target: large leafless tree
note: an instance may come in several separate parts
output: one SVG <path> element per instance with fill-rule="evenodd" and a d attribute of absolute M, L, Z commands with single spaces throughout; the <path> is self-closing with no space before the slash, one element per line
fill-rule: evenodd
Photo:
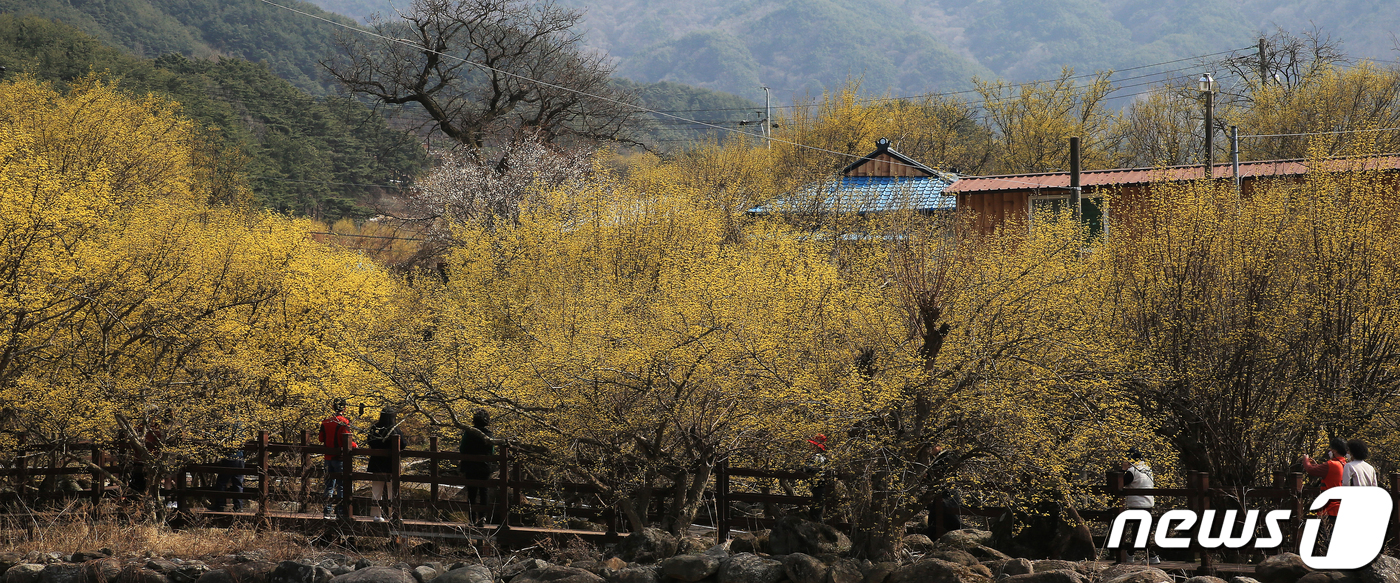
<path fill-rule="evenodd" d="M 548 144 L 575 139 L 631 142 L 627 134 L 637 115 L 633 96 L 610 85 L 611 66 L 605 55 L 586 53 L 575 30 L 582 13 L 562 8 L 548 1 L 536 4 L 520 0 L 414 0 L 409 10 L 391 18 L 375 15 L 368 25 L 378 37 L 346 32 L 337 41 L 339 54 L 321 64 L 350 91 L 390 105 L 418 104 L 427 114 L 426 126 L 467 147 L 473 156 L 485 163 L 483 149 L 529 137 Z M 496 163 L 504 173 L 509 162 L 504 156 Z"/>

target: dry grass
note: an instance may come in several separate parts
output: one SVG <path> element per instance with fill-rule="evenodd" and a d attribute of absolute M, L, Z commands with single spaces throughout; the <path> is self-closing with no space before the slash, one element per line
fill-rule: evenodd
<path fill-rule="evenodd" d="M 164 557 L 210 557 L 256 550 L 271 560 L 295 559 L 328 550 L 314 547 L 302 535 L 284 532 L 255 531 L 250 528 L 196 528 L 177 530 L 144 522 L 127 524 L 109 520 L 97 521 L 84 518 L 55 518 L 44 524 L 45 518 L 28 520 L 12 516 L 0 516 L 0 543 L 7 551 L 25 553 L 32 551 L 69 553 L 108 548 L 117 556 L 137 556 L 149 551 Z"/>
<path fill-rule="evenodd" d="M 252 525 L 240 525 L 229 528 L 192 527 L 179 530 L 105 506 L 100 513 L 91 514 L 85 505 L 75 504 L 61 510 L 31 514 L 12 508 L 10 513 L 0 513 L 0 551 L 26 553 L 31 551 L 69 553 L 107 549 L 120 557 L 141 556 L 148 552 L 158 556 L 208 560 L 248 551 L 257 552 L 264 560 L 277 561 L 314 557 L 330 552 L 387 563 L 420 560 L 471 560 L 496 554 L 495 549 L 457 548 L 441 549 L 422 540 L 412 539 L 395 544 L 388 539 L 361 537 L 355 540 L 357 548 L 349 548 L 293 532 L 252 529 Z M 582 548 L 547 548 L 535 547 L 522 554 L 545 557 L 556 555 L 572 556 L 589 554 Z"/>

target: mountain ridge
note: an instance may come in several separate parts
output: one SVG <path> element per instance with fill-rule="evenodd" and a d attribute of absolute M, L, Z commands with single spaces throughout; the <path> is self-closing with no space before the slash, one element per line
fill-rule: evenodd
<path fill-rule="evenodd" d="M 1202 65 L 1189 57 L 1249 48 L 1279 27 L 1297 34 L 1316 27 L 1343 43 L 1343 49 L 1354 57 L 1397 60 L 1390 30 L 1400 30 L 1400 11 L 1388 10 L 1373 0 L 992 0 L 869 0 L 856 4 L 819 0 L 719 0 L 702 4 L 672 0 L 560 0 L 584 11 L 585 42 L 617 59 L 619 74 L 639 82 L 673 81 L 732 93 L 761 102 L 761 84 L 778 90 L 774 98 L 783 103 L 843 86 L 851 78 L 861 78 L 864 92 L 906 95 L 969 89 L 972 76 L 1022 81 L 1056 77 L 1063 66 L 1090 72 L 1188 59 L 1143 71 L 1188 76 L 1184 70 Z M 359 19 L 389 6 L 388 0 L 311 0 L 323 8 Z"/>

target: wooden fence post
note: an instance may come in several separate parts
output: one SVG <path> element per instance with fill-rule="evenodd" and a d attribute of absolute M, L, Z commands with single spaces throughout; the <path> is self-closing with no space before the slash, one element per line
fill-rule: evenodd
<path fill-rule="evenodd" d="M 311 456 L 308 450 L 310 443 L 310 430 L 304 430 L 300 432 L 299 445 L 301 446 L 300 465 L 300 472 L 301 476 L 298 500 L 298 512 L 306 512 L 310 502 L 310 492 Z"/>
<path fill-rule="evenodd" d="M 431 436 L 429 443 L 429 451 L 431 455 L 429 465 L 430 487 L 428 506 L 434 518 L 439 516 L 438 508 L 439 492 L 439 486 L 438 481 L 440 474 L 439 465 L 439 461 L 436 455 L 439 451 L 439 438 L 436 436 Z"/>
<path fill-rule="evenodd" d="M 19 432 L 16 437 L 17 441 L 16 478 L 15 490 L 17 495 L 17 499 L 24 503 L 25 496 L 28 491 L 28 457 L 25 455 L 27 442 L 27 432 Z"/>
<path fill-rule="evenodd" d="M 177 512 L 184 513 L 188 511 L 185 492 L 189 489 L 190 485 L 188 480 L 189 474 L 184 466 L 175 468 L 176 475 L 175 484 L 176 489 L 174 493 Z M 165 475 L 155 476 L 157 491 L 159 492 L 164 481 Z"/>
<path fill-rule="evenodd" d="M 1391 532 L 1392 541 L 1396 540 L 1400 540 L 1400 473 L 1393 472 L 1389 474 L 1389 480 L 1390 492 L 1392 500 Z M 1392 542 L 1393 547 L 1396 542 Z"/>
<path fill-rule="evenodd" d="M 1122 494 L 1125 488 L 1125 474 L 1121 471 L 1114 471 L 1110 470 L 1107 474 L 1107 481 L 1110 492 L 1116 495 L 1117 506 L 1120 513 L 1126 510 L 1126 498 Z M 1127 563 L 1129 558 L 1129 547 L 1123 545 L 1123 541 L 1120 540 L 1117 552 L 1117 561 L 1120 563 Z M 1110 526 L 1109 533 L 1111 535 L 1112 528 Z M 1150 549 L 1147 554 L 1150 558 Z M 1137 528 L 1142 528 L 1140 523 Z M 1134 534 L 1136 537 L 1136 527 Z M 1149 531 L 1149 541 L 1151 536 Z"/>
<path fill-rule="evenodd" d="M 1293 495 L 1293 529 L 1291 529 L 1293 534 L 1292 545 L 1294 553 L 1299 553 L 1301 548 L 1301 538 L 1302 531 L 1305 521 L 1305 506 L 1301 494 L 1304 484 L 1304 474 L 1295 472 L 1290 474 L 1290 489 Z"/>
<path fill-rule="evenodd" d="M 387 501 L 392 500 L 390 505 L 394 510 L 394 516 L 385 519 L 390 520 L 402 521 L 401 512 L 402 506 L 400 502 L 401 462 L 400 450 L 402 446 L 401 435 L 391 435 L 390 444 L 390 462 L 391 468 L 390 479 L 386 486 L 386 491 L 383 499 Z"/>
<path fill-rule="evenodd" d="M 97 442 L 94 441 L 90 446 L 90 460 L 93 466 L 91 472 L 91 500 L 92 506 L 91 513 L 95 516 L 97 511 L 97 507 L 100 503 L 103 492 L 103 485 L 104 477 L 101 472 L 101 467 L 103 459 L 103 454 Z"/>
<path fill-rule="evenodd" d="M 270 490 L 269 443 L 269 432 L 261 429 L 258 434 L 258 461 L 259 493 L 258 510 L 256 515 L 259 521 L 266 519 L 269 494 Z"/>
<path fill-rule="evenodd" d="M 729 540 L 730 527 L 729 522 L 729 484 L 728 461 L 723 459 L 718 465 L 715 490 L 716 494 L 716 510 L 717 544 L 723 544 Z"/>
<path fill-rule="evenodd" d="M 342 519 L 353 521 L 354 516 L 353 505 L 353 485 L 352 476 L 354 468 L 354 461 L 351 446 L 351 439 L 346 438 L 341 444 L 342 473 L 341 478 L 341 494 L 342 498 L 340 503 Z"/>
<path fill-rule="evenodd" d="M 1200 510 L 1202 517 L 1205 510 L 1210 510 L 1211 501 L 1210 478 L 1209 473 L 1201 472 L 1198 478 L 1198 483 L 1200 502 Z M 1215 571 L 1214 561 L 1210 549 L 1200 548 L 1200 566 L 1197 572 L 1198 575 L 1207 576 L 1215 576 Z M 1224 527 L 1228 533 L 1229 525 L 1225 525 Z"/>
<path fill-rule="evenodd" d="M 510 499 L 509 484 L 510 450 L 509 443 L 500 445 L 501 458 L 498 485 L 498 509 L 499 517 L 498 542 L 507 547 L 506 540 L 509 531 L 509 521 Z"/>
<path fill-rule="evenodd" d="M 1288 490 L 1288 482 L 1287 473 L 1282 471 L 1276 471 L 1272 473 L 1273 481 L 1273 487 L 1281 492 L 1273 507 L 1276 509 L 1287 509 L 1289 505 L 1287 494 Z M 1273 554 L 1279 554 L 1285 551 L 1287 545 L 1281 544 L 1273 549 Z"/>

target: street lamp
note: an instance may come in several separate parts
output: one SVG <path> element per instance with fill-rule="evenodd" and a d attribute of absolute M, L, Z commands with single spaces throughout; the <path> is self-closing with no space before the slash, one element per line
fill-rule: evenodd
<path fill-rule="evenodd" d="M 1215 90 L 1215 81 L 1211 75 L 1207 73 L 1202 75 L 1198 81 L 1198 88 L 1205 98 L 1205 122 L 1204 131 L 1205 137 L 1204 176 L 1212 179 L 1213 161 L 1213 98 Z"/>

